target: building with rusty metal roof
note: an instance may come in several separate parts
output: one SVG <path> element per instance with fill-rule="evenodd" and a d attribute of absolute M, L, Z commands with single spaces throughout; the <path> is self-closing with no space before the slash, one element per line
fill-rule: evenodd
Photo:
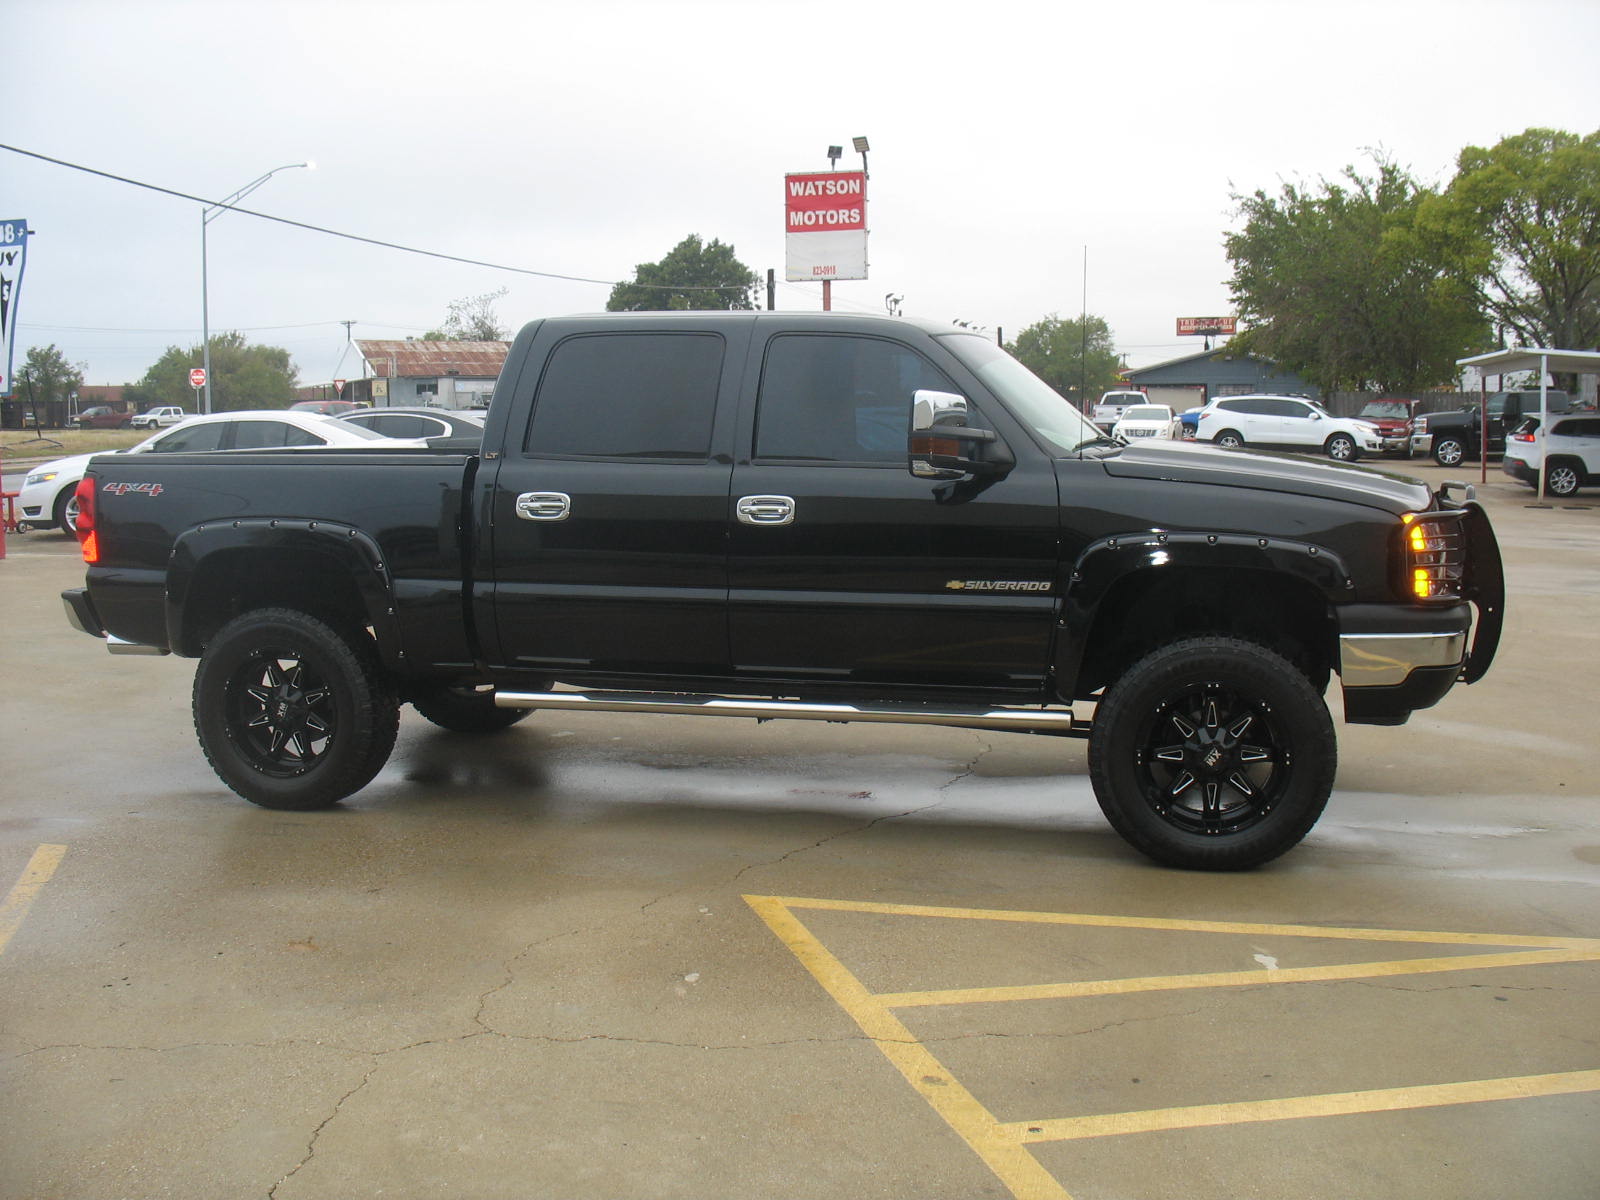
<path fill-rule="evenodd" d="M 348 382 L 341 395 L 344 399 L 380 406 L 431 405 L 448 409 L 486 407 L 511 344 L 505 341 L 391 340 L 356 339 L 355 344 L 367 364 L 366 378 Z"/>

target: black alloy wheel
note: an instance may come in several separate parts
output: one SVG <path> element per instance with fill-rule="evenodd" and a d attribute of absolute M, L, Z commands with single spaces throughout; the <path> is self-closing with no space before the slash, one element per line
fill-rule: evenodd
<path fill-rule="evenodd" d="M 222 781 L 245 798 L 268 808 L 303 810 L 326 807 L 360 789 L 380 770 L 393 747 L 398 726 L 398 697 L 377 667 L 369 639 L 363 632 L 348 641 L 323 621 L 292 609 L 265 609 L 246 613 L 227 624 L 207 645 L 194 679 L 194 719 L 201 746 Z"/>
<path fill-rule="evenodd" d="M 1321 696 L 1308 678 L 1281 656 L 1261 646 L 1231 638 L 1203 637 L 1173 643 L 1148 654 L 1115 683 L 1097 709 L 1090 738 L 1090 772 L 1097 799 L 1111 824 L 1133 846 L 1161 863 L 1193 869 L 1232 870 L 1261 865 L 1296 845 L 1315 824 L 1331 793 L 1337 753 L 1332 723 Z"/>

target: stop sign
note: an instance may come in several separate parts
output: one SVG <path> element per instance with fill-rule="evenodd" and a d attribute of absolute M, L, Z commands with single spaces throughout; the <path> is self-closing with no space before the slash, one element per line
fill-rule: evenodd
<path fill-rule="evenodd" d="M 191 386 L 197 389 L 203 387 L 206 382 L 206 372 L 204 368 L 192 368 L 189 373 L 189 379 Z"/>

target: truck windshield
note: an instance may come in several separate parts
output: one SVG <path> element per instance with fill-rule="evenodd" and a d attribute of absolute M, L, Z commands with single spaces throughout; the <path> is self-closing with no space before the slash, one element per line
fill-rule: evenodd
<path fill-rule="evenodd" d="M 1072 454 L 1089 445 L 1117 445 L 1053 389 L 1005 351 L 981 335 L 965 333 L 938 335 L 937 339 L 990 388 L 1005 404 L 1014 417 L 1028 426 L 1056 454 Z"/>

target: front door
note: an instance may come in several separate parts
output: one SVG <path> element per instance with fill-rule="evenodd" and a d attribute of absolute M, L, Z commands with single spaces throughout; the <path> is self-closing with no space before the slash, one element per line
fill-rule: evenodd
<path fill-rule="evenodd" d="M 733 520 L 730 529 L 730 635 L 734 668 L 744 678 L 873 687 L 1032 693 L 1042 688 L 1054 621 L 1058 496 L 1051 462 L 1031 446 L 1006 477 L 984 485 L 942 483 L 914 477 L 907 469 L 907 433 L 913 393 L 919 389 L 962 392 L 933 357 L 892 338 L 825 333 L 781 333 L 753 351 L 750 378 L 759 370 L 759 390 L 753 428 L 742 428 L 732 481 Z M 972 426 L 991 427 L 972 395 Z"/>

